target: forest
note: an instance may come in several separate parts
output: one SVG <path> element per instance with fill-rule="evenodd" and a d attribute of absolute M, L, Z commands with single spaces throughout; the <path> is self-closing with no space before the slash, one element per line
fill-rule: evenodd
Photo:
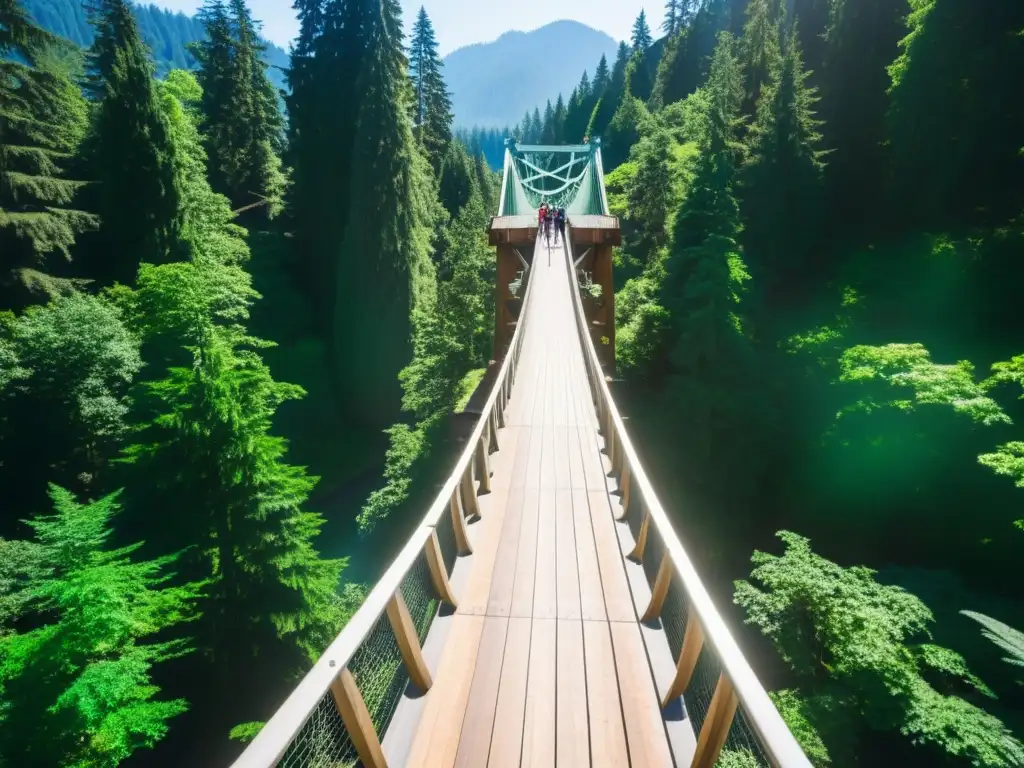
<path fill-rule="evenodd" d="M 267 52 L 245 0 L 206 0 L 188 62 L 158 67 L 136 7 L 125 0 L 95 0 L 87 39 L 41 26 L 34 3 L 0 0 L 0 550 L 0 766 L 226 765 L 340 629 L 402 541 L 449 459 L 448 417 L 463 406 L 491 358 L 494 263 L 485 228 L 496 207 L 503 132 L 455 128 L 433 28 L 422 8 L 405 39 L 397 2 L 295 0 L 300 25 L 281 92 L 267 76 Z M 507 133 L 523 142 L 574 143 L 601 136 L 610 204 L 625 237 L 615 256 L 617 347 L 615 395 L 683 540 L 774 700 L 814 765 L 1010 766 L 1024 764 L 1024 612 L 1016 566 L 1021 549 L 1024 440 L 1016 433 L 1024 397 L 1024 320 L 1015 297 L 1024 233 L 1024 4 L 993 0 L 669 0 L 657 36 L 643 13 L 613 62 L 602 58 L 571 93 L 538 106 Z M 720 765 L 755 766 L 752 756 L 733 751 Z"/>

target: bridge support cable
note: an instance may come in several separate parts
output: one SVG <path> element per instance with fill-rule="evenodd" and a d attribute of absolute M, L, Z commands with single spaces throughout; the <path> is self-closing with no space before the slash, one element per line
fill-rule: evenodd
<path fill-rule="evenodd" d="M 441 601 L 455 607 L 457 600 L 448 577 L 457 558 L 471 553 L 464 517 L 480 514 L 475 483 L 485 489 L 489 484 L 488 454 L 497 448 L 497 428 L 502 422 L 521 354 L 532 294 L 532 281 L 527 280 L 522 314 L 480 416 L 454 468 L 433 503 L 396 558 L 337 637 L 235 762 L 232 768 L 292 768 L 315 765 L 361 765 L 383 768 L 387 765 L 380 741 L 406 688 L 411 685 L 425 692 L 433 683 L 421 649 Z"/>
<path fill-rule="evenodd" d="M 588 325 L 578 285 L 572 291 L 575 322 L 606 452 L 621 495 L 622 518 L 633 532 L 635 544 L 627 558 L 641 564 L 650 589 L 650 598 L 643 611 L 642 622 L 661 621 L 676 668 L 660 702 L 664 710 L 677 704 L 681 699 L 698 739 L 691 768 L 712 768 L 724 747 L 746 751 L 761 764 L 789 768 L 811 768 L 808 760 L 743 655 L 701 581 L 645 473 L 613 398 Z M 576 274 L 571 220 L 566 233 L 566 266 L 572 279 Z"/>

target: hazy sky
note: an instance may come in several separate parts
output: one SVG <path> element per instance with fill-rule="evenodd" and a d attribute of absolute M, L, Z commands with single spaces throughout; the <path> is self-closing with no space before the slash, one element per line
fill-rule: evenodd
<path fill-rule="evenodd" d="M 509 30 L 529 31 L 559 19 L 574 19 L 607 33 L 617 40 L 628 40 L 633 21 L 642 8 L 646 8 L 650 25 L 656 29 L 661 23 L 664 3 L 660 0 L 560 0 L 556 2 L 537 3 L 526 0 L 401 0 L 407 32 L 415 14 L 423 4 L 433 23 L 442 56 L 460 47 L 477 42 L 489 42 Z M 297 34 L 298 24 L 291 6 L 293 0 L 248 0 L 254 17 L 263 21 L 265 37 L 287 49 L 288 42 Z M 191 14 L 202 4 L 202 0 L 153 0 L 157 5 Z"/>

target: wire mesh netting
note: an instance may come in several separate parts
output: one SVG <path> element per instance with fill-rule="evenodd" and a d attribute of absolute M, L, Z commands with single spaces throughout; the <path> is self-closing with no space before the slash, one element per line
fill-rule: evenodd
<path fill-rule="evenodd" d="M 446 572 L 450 575 L 454 566 L 458 553 L 453 523 L 450 509 L 446 508 L 437 522 L 435 529 Z"/>
<path fill-rule="evenodd" d="M 378 619 L 348 665 L 362 696 L 379 739 L 383 739 L 397 707 L 410 680 L 393 630 L 385 611 Z M 332 695 L 328 694 L 318 704 L 278 764 L 279 768 L 352 768 L 359 764 L 358 754 L 340 716 Z M 420 555 L 402 581 L 401 591 L 422 644 L 438 607 L 434 597 L 425 556 Z"/>
<path fill-rule="evenodd" d="M 421 647 L 425 640 L 437 610 L 438 602 L 435 596 L 427 562 L 425 555 L 421 553 L 404 578 L 401 587 L 402 594 L 416 628 Z"/>

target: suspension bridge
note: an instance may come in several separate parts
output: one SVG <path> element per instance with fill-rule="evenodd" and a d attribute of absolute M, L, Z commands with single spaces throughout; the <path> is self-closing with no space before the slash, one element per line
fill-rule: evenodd
<path fill-rule="evenodd" d="M 385 766 L 673 766 L 712 767 L 724 750 L 746 752 L 747 764 L 803 768 L 810 765 L 745 658 L 703 585 L 671 520 L 685 536 L 685 514 L 668 515 L 657 499 L 608 386 L 614 355 L 612 247 L 620 242 L 619 221 L 608 212 L 599 142 L 575 146 L 519 146 L 509 141 L 506 150 L 499 210 L 489 228 L 497 259 L 495 361 L 467 410 L 476 415 L 464 435 L 465 446 L 435 500 L 361 607 L 233 765 L 237 768 Z M 567 208 L 569 225 L 557 246 L 538 236 L 537 208 L 542 200 Z"/>

